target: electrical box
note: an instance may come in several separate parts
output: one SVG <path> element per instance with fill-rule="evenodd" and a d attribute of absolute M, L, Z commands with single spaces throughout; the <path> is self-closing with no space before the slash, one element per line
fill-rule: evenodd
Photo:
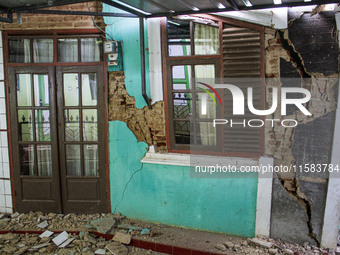
<path fill-rule="evenodd" d="M 120 41 L 106 41 L 108 42 L 104 42 L 104 52 L 107 56 L 109 71 L 121 71 L 123 70 L 122 53 L 122 42 Z"/>

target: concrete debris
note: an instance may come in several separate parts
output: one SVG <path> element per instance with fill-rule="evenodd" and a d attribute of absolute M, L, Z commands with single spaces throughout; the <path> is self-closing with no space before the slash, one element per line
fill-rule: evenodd
<path fill-rule="evenodd" d="M 11 218 L 13 219 L 18 217 L 20 214 L 18 212 L 14 212 L 16 213 L 11 214 Z"/>
<path fill-rule="evenodd" d="M 254 238 L 250 239 L 250 244 L 255 244 L 253 245 L 260 246 L 266 248 L 271 248 L 273 245 L 273 243 L 258 239 L 259 238 Z"/>
<path fill-rule="evenodd" d="M 83 240 L 86 242 L 88 242 L 92 244 L 95 244 L 97 242 L 96 238 L 95 238 L 90 234 L 87 232 L 85 232 L 83 236 Z"/>
<path fill-rule="evenodd" d="M 238 254 L 269 254 L 276 255 L 280 254 L 285 255 L 314 255 L 318 254 L 327 255 L 336 255 L 335 251 L 331 251 L 327 249 L 319 248 L 308 243 L 304 243 L 303 245 L 293 244 L 286 243 L 280 240 L 276 240 L 268 238 L 261 236 L 255 237 L 257 238 L 248 239 L 248 242 L 244 241 L 239 244 L 236 244 L 230 241 L 226 241 L 223 246 L 225 248 L 234 252 Z M 216 244 L 216 249 L 223 251 L 222 245 Z"/>
<path fill-rule="evenodd" d="M 227 250 L 227 248 L 222 244 L 216 244 L 215 248 L 216 246 L 216 249 L 223 251 Z"/>
<path fill-rule="evenodd" d="M 131 240 L 131 235 L 120 232 L 119 232 L 115 233 L 115 234 L 112 240 L 115 241 L 125 244 L 130 244 Z"/>
<path fill-rule="evenodd" d="M 117 242 L 112 242 L 107 245 L 106 246 L 105 248 L 112 254 L 127 255 L 128 253 L 128 249 L 123 245 Z"/>
<path fill-rule="evenodd" d="M 90 224 L 97 229 L 98 232 L 105 234 L 112 230 L 116 223 L 116 220 L 113 218 L 102 218 L 102 219 L 91 221 Z"/>

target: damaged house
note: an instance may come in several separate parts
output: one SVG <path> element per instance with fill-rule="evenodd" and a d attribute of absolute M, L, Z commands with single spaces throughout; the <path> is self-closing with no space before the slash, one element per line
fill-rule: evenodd
<path fill-rule="evenodd" d="M 81 0 L 57 1 L 37 0 L 25 1 L 0 1 L 0 149 L 0 211 L 4 213 L 36 211 L 66 213 L 120 212 L 130 218 L 246 237 L 260 235 L 300 243 L 307 243 L 335 249 L 339 230 L 340 112 L 338 108 L 339 43 L 340 11 L 337 1 L 206 0 L 202 1 L 126 1 L 103 0 L 86 2 Z M 210 174 L 203 171 L 202 159 L 232 167 L 238 171 L 244 169 L 279 168 L 283 171 L 265 173 L 249 172 Z M 233 93 L 216 85 L 227 81 L 237 84 L 244 97 L 244 104 L 237 104 Z M 252 109 L 273 111 L 256 117 L 249 104 L 248 79 L 252 79 Z M 236 109 L 243 109 L 244 118 L 234 116 Z M 304 88 L 305 96 L 292 88 Z M 200 160 L 199 175 L 194 164 Z"/>

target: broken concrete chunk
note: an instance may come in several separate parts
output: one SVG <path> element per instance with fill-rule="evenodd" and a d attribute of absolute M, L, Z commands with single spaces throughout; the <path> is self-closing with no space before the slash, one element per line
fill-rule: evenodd
<path fill-rule="evenodd" d="M 50 224 L 48 224 L 47 220 L 46 220 L 42 222 L 37 225 L 37 227 L 41 228 L 45 228 Z"/>
<path fill-rule="evenodd" d="M 227 241 L 223 244 L 229 249 L 233 249 L 234 245 L 232 242 L 228 241 Z"/>
<path fill-rule="evenodd" d="M 105 255 L 106 254 L 106 250 L 104 249 L 97 249 L 94 253 L 94 254 L 99 255 Z"/>
<path fill-rule="evenodd" d="M 294 251 L 290 249 L 286 249 L 284 252 L 286 253 L 284 254 L 290 255 L 294 255 Z"/>
<path fill-rule="evenodd" d="M 262 247 L 267 248 L 272 248 L 273 244 L 273 243 L 258 239 L 259 238 L 253 238 L 251 239 L 250 240 L 250 244 L 251 244 Z"/>
<path fill-rule="evenodd" d="M 74 239 L 75 241 L 75 238 L 70 238 L 68 239 L 60 245 L 57 247 L 62 248 L 64 248 L 69 245 L 69 244 L 73 242 Z"/>
<path fill-rule="evenodd" d="M 12 240 L 17 239 L 18 235 L 16 234 L 11 233 L 7 233 L 7 234 L 0 235 L 0 239 L 7 240 Z"/>
<path fill-rule="evenodd" d="M 105 234 L 109 232 L 114 226 L 116 224 L 116 220 L 113 218 L 101 218 L 103 219 L 91 221 L 90 224 L 96 228 L 98 232 Z"/>
<path fill-rule="evenodd" d="M 68 233 L 65 231 L 63 231 L 63 232 L 59 234 L 59 235 L 52 239 L 53 243 L 57 246 L 61 245 L 64 242 L 68 239 Z"/>
<path fill-rule="evenodd" d="M 109 244 L 105 247 L 111 254 L 118 255 L 116 254 L 123 255 L 127 255 L 128 253 L 128 249 L 123 245 L 117 242 L 113 242 Z"/>
<path fill-rule="evenodd" d="M 219 250 L 223 251 L 227 250 L 225 246 L 222 244 L 216 244 L 215 248 Z"/>
<path fill-rule="evenodd" d="M 49 245 L 48 241 L 47 243 L 45 243 L 31 247 L 30 249 L 29 247 L 29 251 L 35 251 L 48 246 Z"/>
<path fill-rule="evenodd" d="M 11 214 L 11 218 L 13 219 L 18 217 L 20 214 L 18 212 L 14 212 L 16 213 Z"/>
<path fill-rule="evenodd" d="M 123 233 L 119 232 L 117 232 L 114 236 L 112 240 L 117 241 L 124 244 L 130 244 L 131 240 L 131 236 L 128 234 Z"/>
<path fill-rule="evenodd" d="M 26 250 L 27 252 L 29 248 L 30 247 L 26 246 L 19 249 L 19 250 L 14 253 L 14 255 L 20 255 L 26 253 Z"/>
<path fill-rule="evenodd" d="M 47 230 L 44 232 L 39 236 L 40 238 L 49 237 L 54 234 L 54 232 Z"/>
<path fill-rule="evenodd" d="M 96 242 L 96 238 L 95 238 L 87 232 L 85 232 L 83 236 L 83 240 L 87 242 L 89 242 L 93 244 L 96 244 L 97 240 Z"/>
<path fill-rule="evenodd" d="M 143 230 L 142 228 L 141 235 L 150 235 L 150 230 L 146 228 L 144 228 Z"/>
<path fill-rule="evenodd" d="M 54 243 L 52 243 L 48 245 L 46 249 L 46 250 L 48 253 L 52 253 L 53 251 L 57 249 L 57 245 Z"/>

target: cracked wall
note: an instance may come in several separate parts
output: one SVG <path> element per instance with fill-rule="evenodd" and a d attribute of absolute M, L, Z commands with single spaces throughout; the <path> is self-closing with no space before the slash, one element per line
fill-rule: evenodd
<path fill-rule="evenodd" d="M 163 101 L 157 102 L 151 106 L 151 110 L 146 106 L 141 109 L 137 109 L 134 97 L 129 95 L 125 87 L 124 78 L 125 80 L 124 72 L 111 72 L 109 76 L 109 121 L 119 120 L 125 122 L 130 130 L 131 130 L 136 137 L 138 142 L 143 141 L 149 145 L 155 146 L 156 152 L 166 152 L 166 146 L 165 123 L 164 109 L 164 105 Z"/>
<path fill-rule="evenodd" d="M 299 79 L 303 78 L 301 86 L 311 91 L 311 100 L 306 104 L 306 108 L 311 112 L 313 116 L 306 116 L 293 107 L 289 108 L 287 119 L 296 119 L 299 125 L 295 128 L 285 128 L 281 126 L 267 127 L 265 153 L 274 157 L 276 165 L 302 165 L 306 163 L 323 164 L 329 164 L 330 160 L 334 123 L 334 111 L 336 107 L 336 102 L 338 67 L 338 51 L 334 13 L 329 12 L 312 15 L 307 13 L 301 14 L 290 12 L 289 17 L 289 25 L 288 30 L 278 31 L 267 29 L 266 34 L 266 77 L 274 78 L 270 86 L 284 87 L 300 85 Z M 328 174 L 290 173 L 278 174 L 278 178 L 274 180 L 273 187 L 271 230 L 271 236 L 275 238 L 281 238 L 289 241 L 302 243 L 307 241 L 314 244 L 319 244 L 321 235 L 322 223 L 327 190 L 327 180 Z M 275 118 L 281 118 L 279 110 L 270 117 Z M 270 91 L 267 91 L 267 103 L 271 105 Z M 293 94 L 291 98 L 299 97 Z"/>

